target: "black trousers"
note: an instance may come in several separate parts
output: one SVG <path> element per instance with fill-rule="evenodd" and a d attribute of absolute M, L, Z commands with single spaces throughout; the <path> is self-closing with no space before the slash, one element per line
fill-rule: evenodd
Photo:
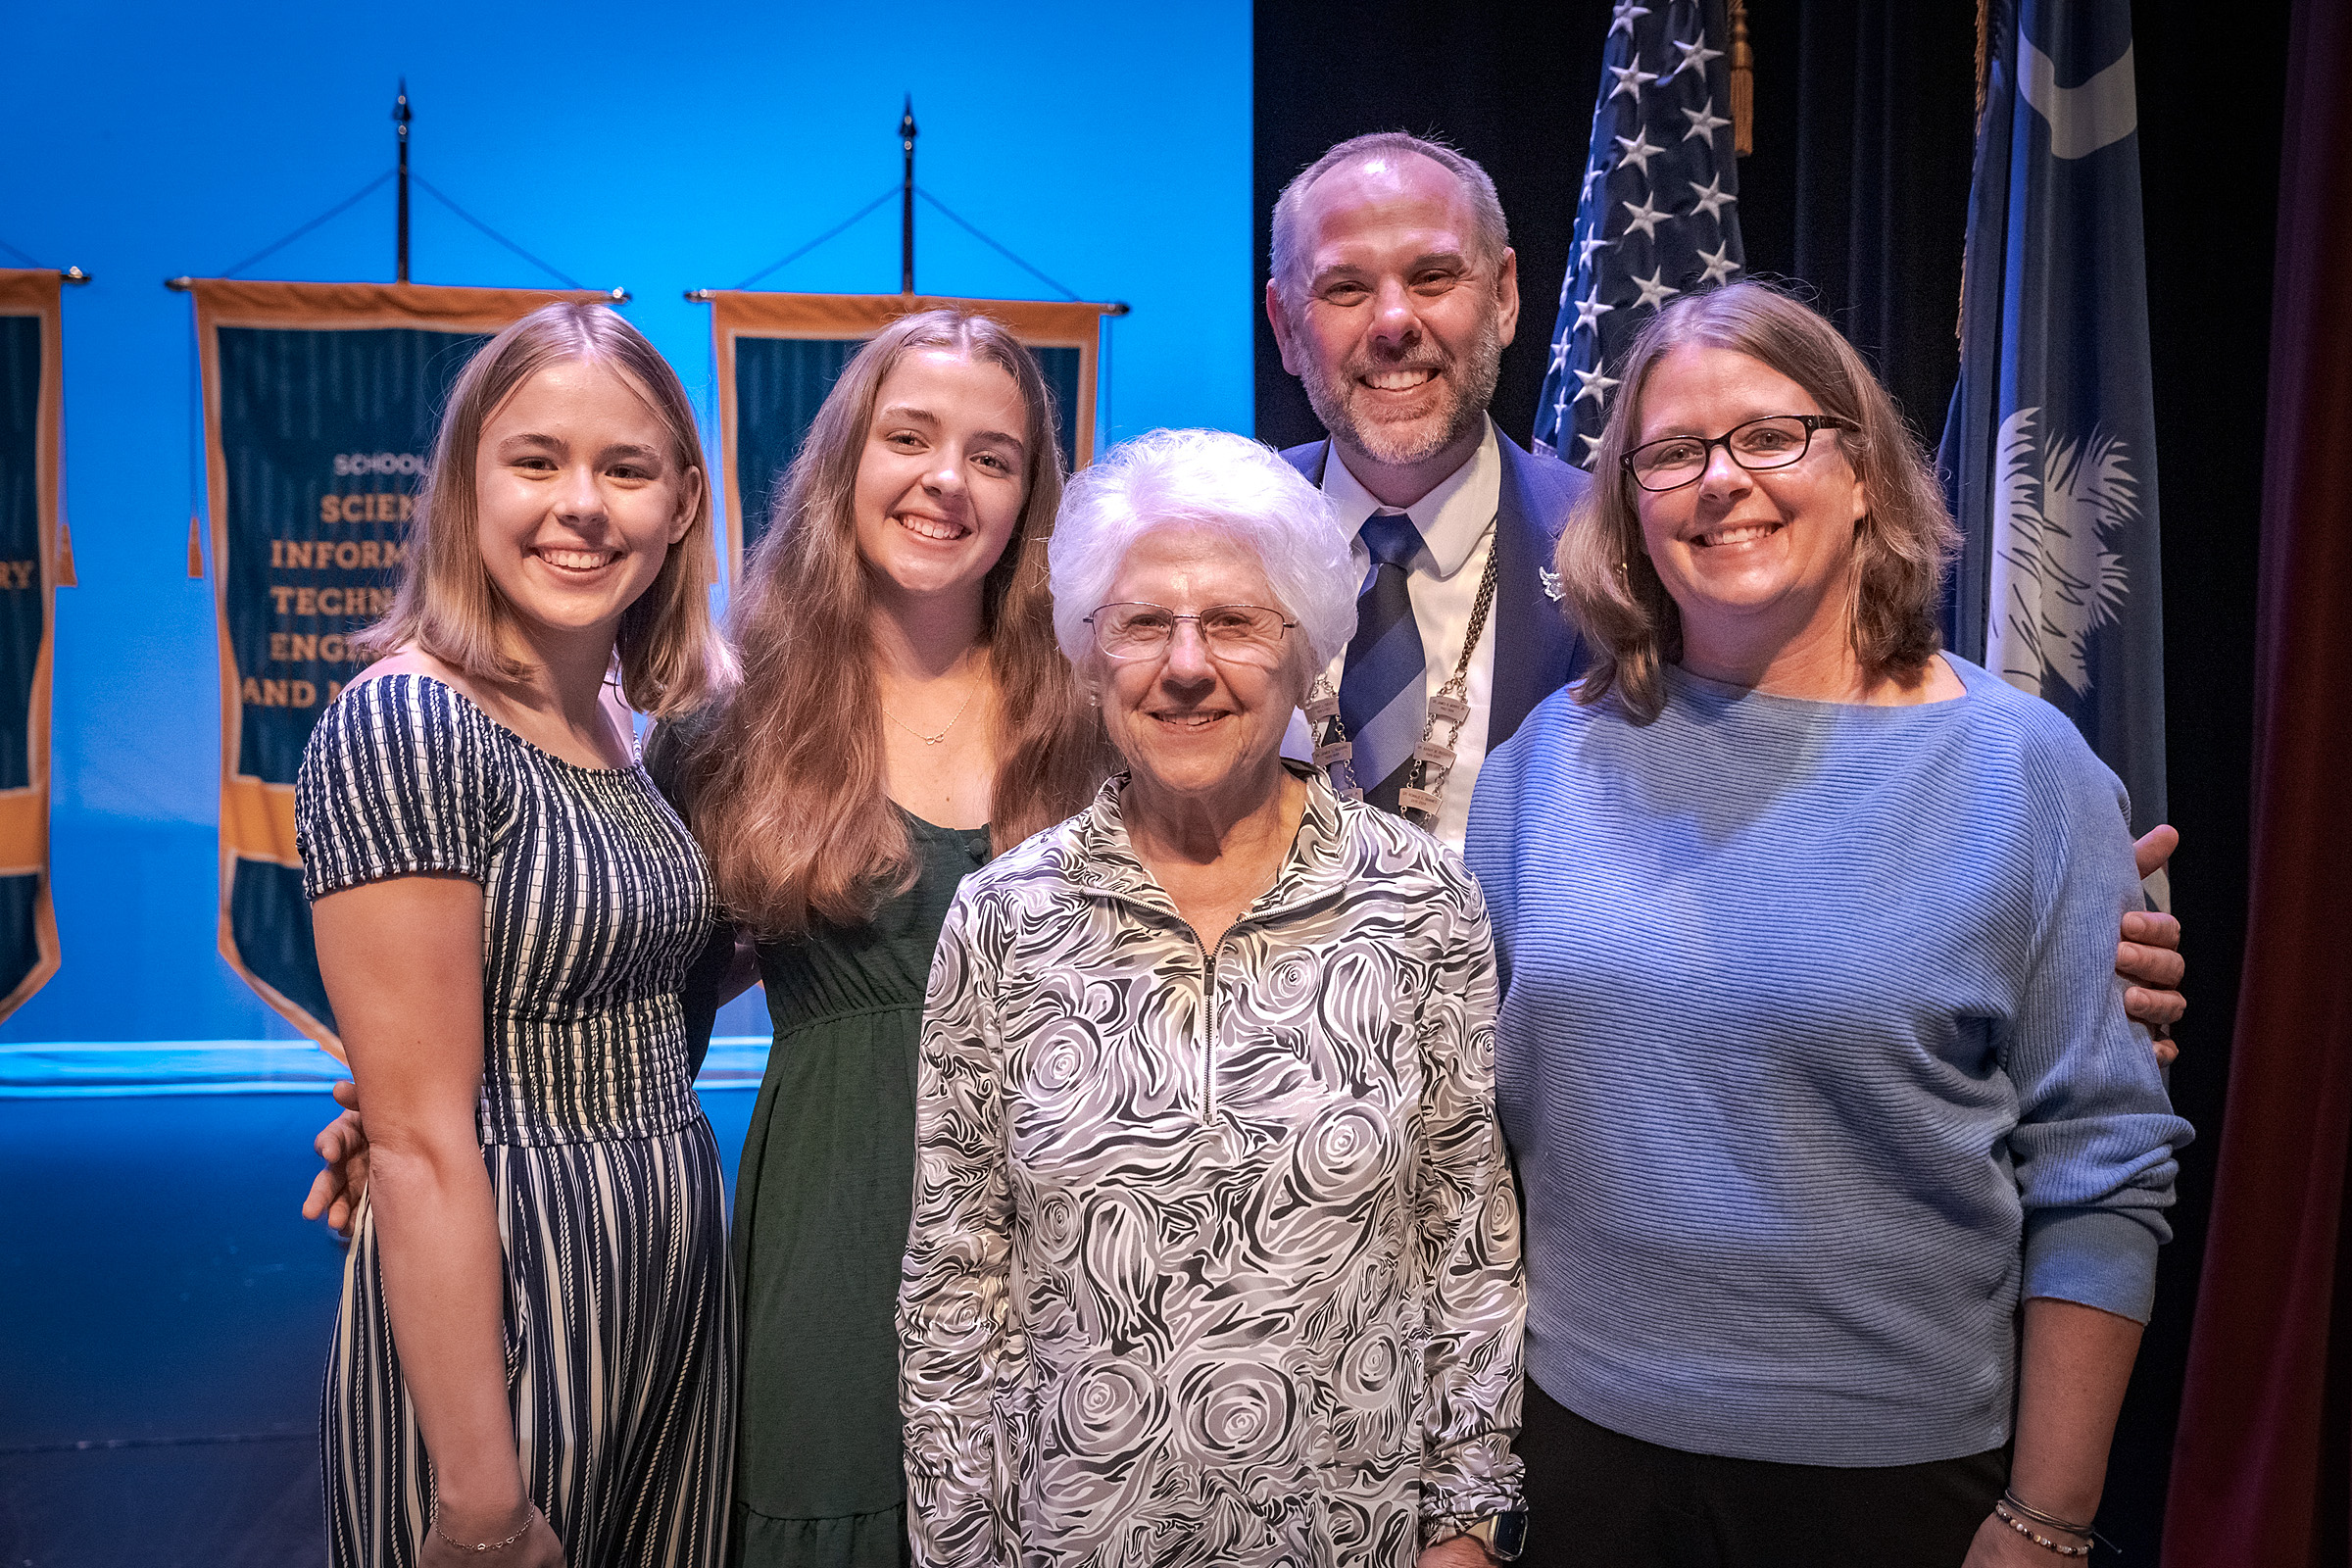
<path fill-rule="evenodd" d="M 1515 1448 L 1525 1463 L 1530 1527 L 1524 1566 L 1604 1565 L 1613 1568 L 1801 1568 L 1836 1562 L 1889 1568 L 1957 1568 L 2007 1481 L 2006 1448 L 1936 1462 L 1888 1467 L 1845 1468 L 1779 1463 L 1690 1453 L 1630 1438 L 1588 1421 L 1555 1402 L 1530 1380 L 1526 1384 L 1524 1424 Z"/>

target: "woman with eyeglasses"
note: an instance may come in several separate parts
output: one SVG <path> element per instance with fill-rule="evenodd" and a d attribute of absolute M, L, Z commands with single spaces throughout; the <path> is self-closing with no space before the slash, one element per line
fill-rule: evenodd
<path fill-rule="evenodd" d="M 2057 710 L 1937 649 L 1938 586 L 1955 535 L 1933 477 L 1886 392 L 1827 320 L 1775 291 L 1747 282 L 1668 304 L 1632 346 L 1597 457 L 1598 481 L 1557 553 L 1566 606 L 1596 652 L 1583 682 L 1549 699 L 1486 764 L 1470 818 L 1468 856 L 1493 908 L 1504 985 L 1497 1044 L 1501 1111 L 1527 1196 L 1530 1562 L 2045 1564 L 2086 1556 L 2113 1428 L 2146 1316 L 2184 1124 L 2172 1114 L 2145 1033 L 2128 1018 L 2115 966 L 2117 918 L 2140 900 L 2121 787 Z"/>
<path fill-rule="evenodd" d="M 1055 628 L 1125 764 L 1086 811 L 968 876 L 949 912 L 926 996 L 916 1112 L 916 1188 L 900 1304 L 910 1525 L 917 1563 L 1481 1564 L 1484 1540 L 1516 1527 L 1521 1289 L 1516 1203 L 1492 1101 L 1493 952 L 1480 893 L 1451 851 L 1280 756 L 1287 722 L 1354 623 L 1348 542 L 1318 491 L 1269 450 L 1234 434 L 1169 430 L 1129 442 L 1072 480 L 1051 543 Z"/>

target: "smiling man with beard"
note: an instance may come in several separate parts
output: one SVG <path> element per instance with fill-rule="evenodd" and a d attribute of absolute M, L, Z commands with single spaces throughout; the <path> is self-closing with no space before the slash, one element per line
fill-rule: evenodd
<path fill-rule="evenodd" d="M 1356 638 L 1324 675 L 1337 696 L 1354 780 L 1374 804 L 1408 814 L 1459 849 L 1478 767 L 1538 703 L 1583 666 L 1582 643 L 1545 591 L 1544 572 L 1561 525 L 1591 481 L 1553 458 L 1532 455 L 1500 433 L 1486 412 L 1520 310 L 1515 258 L 1493 181 L 1477 164 L 1450 149 L 1401 133 L 1375 133 L 1338 144 L 1289 183 L 1274 208 L 1267 310 L 1287 369 L 1298 376 L 1330 438 L 1283 454 L 1323 490 L 1351 533 L 1360 590 Z M 1291 749 L 1301 754 L 1329 732 L 1295 728 Z"/>

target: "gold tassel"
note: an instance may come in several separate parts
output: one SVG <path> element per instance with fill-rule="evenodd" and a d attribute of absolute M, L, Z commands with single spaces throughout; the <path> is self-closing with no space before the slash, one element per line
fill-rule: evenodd
<path fill-rule="evenodd" d="M 1990 17 L 1989 12 L 1989 0 L 1979 0 L 1976 8 L 1975 105 L 1978 120 L 1981 124 L 1985 105 L 1988 82 Z"/>
<path fill-rule="evenodd" d="M 62 517 L 58 527 L 55 558 L 56 587 L 77 587 L 70 526 Z"/>
<path fill-rule="evenodd" d="M 204 576 L 204 561 L 199 522 L 196 514 L 191 513 L 188 537 L 188 577 L 201 580 Z"/>
<path fill-rule="evenodd" d="M 1753 55 L 1749 40 L 1744 0 L 1731 0 L 1729 9 L 1730 44 L 1730 92 L 1736 156 L 1747 156 L 1753 152 Z"/>

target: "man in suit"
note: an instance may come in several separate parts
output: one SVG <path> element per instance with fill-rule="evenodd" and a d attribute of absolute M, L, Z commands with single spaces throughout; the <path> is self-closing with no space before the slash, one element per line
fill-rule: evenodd
<path fill-rule="evenodd" d="M 1356 781 L 1377 805 L 1410 808 L 1440 838 L 1459 849 L 1478 769 L 1536 705 L 1582 669 L 1582 643 L 1544 588 L 1556 536 L 1592 479 L 1556 459 L 1528 453 L 1498 431 L 1486 412 L 1520 311 L 1515 258 L 1494 182 L 1475 162 L 1454 151 L 1402 133 L 1372 133 L 1337 144 L 1287 185 L 1273 209 L 1267 311 L 1287 369 L 1299 378 L 1329 437 L 1283 454 L 1326 494 L 1356 538 L 1354 567 L 1361 575 L 1358 633 L 1326 678 L 1338 695 Z M 2174 1057 L 2168 1027 L 2183 1014 L 2179 924 L 2169 914 L 2127 914 L 2117 956 L 2131 1014 L 2156 1033 L 2160 1060 Z M 2178 835 L 2160 826 L 2138 844 L 2142 876 L 2164 865 Z M 1468 705 L 1457 735 L 1448 716 L 1449 687 Z M 1301 723 L 1285 749 L 1304 757 L 1314 743 Z M 1415 765 L 1425 727 L 1436 749 Z M 1491 572 L 1491 610 L 1477 611 Z"/>
<path fill-rule="evenodd" d="M 1424 760 L 1416 776 L 1437 806 L 1420 818 L 1459 849 L 1476 775 L 1486 754 L 1509 736 L 1534 706 L 1582 667 L 1581 643 L 1544 588 L 1559 528 L 1591 480 L 1564 463 L 1526 452 L 1497 430 L 1486 411 L 1520 311 L 1515 261 L 1492 179 L 1460 153 L 1399 133 L 1379 133 L 1339 144 L 1292 181 L 1275 205 L 1267 309 L 1287 370 L 1298 376 L 1330 437 L 1283 454 L 1326 494 L 1356 538 L 1355 568 L 1366 575 L 1356 639 L 1327 678 L 1339 695 L 1356 781 L 1373 801 L 1395 809 L 1416 777 L 1412 757 L 1434 705 L 1429 740 L 1453 752 L 1451 765 Z M 1444 697 L 1450 681 L 1470 708 L 1454 735 Z M 1491 572 L 1491 609 L 1477 613 Z"/>

